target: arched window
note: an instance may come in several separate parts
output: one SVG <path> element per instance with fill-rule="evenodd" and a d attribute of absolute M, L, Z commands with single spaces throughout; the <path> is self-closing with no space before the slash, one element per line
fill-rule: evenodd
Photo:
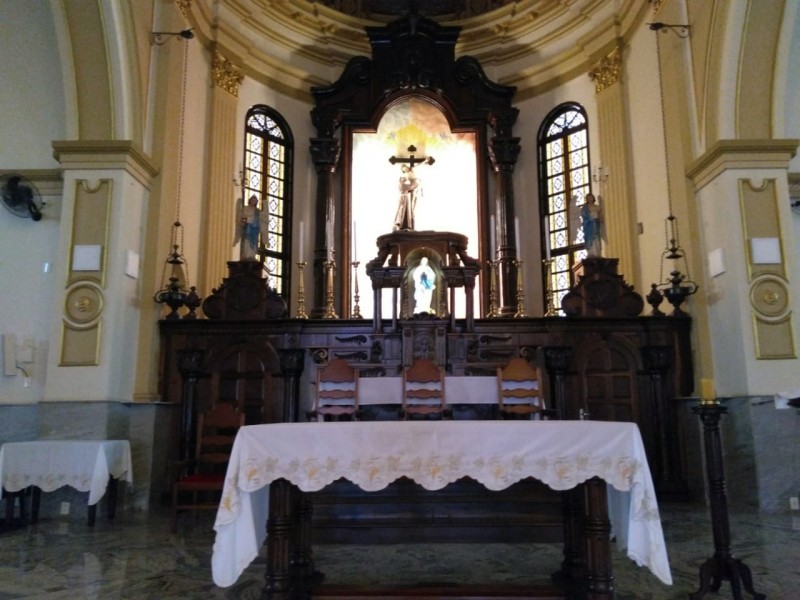
<path fill-rule="evenodd" d="M 254 193 L 259 199 L 259 209 L 267 216 L 267 231 L 260 231 L 258 256 L 266 271 L 269 285 L 285 298 L 289 297 L 291 265 L 291 235 L 293 148 L 293 135 L 283 117 L 272 108 L 262 105 L 255 105 L 248 111 L 245 122 L 243 192 L 243 197 L 248 198 Z"/>
<path fill-rule="evenodd" d="M 545 280 L 543 290 L 552 292 L 552 305 L 560 312 L 561 300 L 573 285 L 572 267 L 588 254 L 584 246 L 580 217 L 580 210 L 590 189 L 590 173 L 588 131 L 588 121 L 583 107 L 576 103 L 565 103 L 552 110 L 541 124 L 538 136 L 538 161 L 542 225 L 543 255 L 552 259 L 549 280 Z"/>

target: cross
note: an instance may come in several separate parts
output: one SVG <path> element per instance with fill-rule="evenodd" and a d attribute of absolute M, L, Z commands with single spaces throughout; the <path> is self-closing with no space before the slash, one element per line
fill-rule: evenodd
<path fill-rule="evenodd" d="M 415 165 L 424 163 L 431 165 L 436 161 L 433 157 L 416 157 L 414 153 L 418 150 L 414 145 L 410 145 L 407 150 L 410 155 L 406 158 L 402 158 L 393 156 L 389 158 L 389 162 L 393 165 L 397 163 L 401 163 L 408 164 L 412 171 Z"/>

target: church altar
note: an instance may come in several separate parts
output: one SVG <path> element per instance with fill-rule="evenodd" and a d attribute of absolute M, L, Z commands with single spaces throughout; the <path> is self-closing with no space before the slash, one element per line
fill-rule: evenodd
<path fill-rule="evenodd" d="M 212 565 L 214 581 L 219 586 L 232 586 L 245 567 L 255 558 L 269 531 L 265 597 L 276 597 L 290 587 L 289 556 L 311 556 L 311 549 L 294 548 L 295 540 L 308 538 L 290 530 L 297 517 L 285 500 L 274 497 L 282 488 L 269 485 L 281 479 L 304 491 L 318 490 L 343 477 L 367 492 L 379 490 L 400 477 L 409 478 L 427 490 L 439 490 L 465 476 L 476 480 L 488 490 L 501 490 L 524 478 L 534 477 L 555 490 L 569 490 L 595 477 L 609 483 L 613 529 L 618 544 L 636 564 L 648 567 L 665 585 L 672 582 L 654 489 L 638 427 L 625 423 L 507 421 L 481 422 L 426 421 L 394 423 L 317 423 L 244 426 L 237 436 L 227 471 L 225 487 L 214 527 L 216 532 Z M 608 524 L 605 506 L 593 507 L 590 496 L 585 542 L 596 550 L 588 554 L 587 577 L 590 598 L 614 588 L 610 564 Z M 268 506 L 267 489 L 272 491 Z"/>

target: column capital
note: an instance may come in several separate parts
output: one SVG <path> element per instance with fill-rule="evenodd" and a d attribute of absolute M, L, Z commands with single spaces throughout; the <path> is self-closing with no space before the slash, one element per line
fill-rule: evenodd
<path fill-rule="evenodd" d="M 233 96 L 238 98 L 238 89 L 244 78 L 243 73 L 229 60 L 217 51 L 215 51 L 212 61 L 212 74 L 215 85 Z"/>
<path fill-rule="evenodd" d="M 604 90 L 619 82 L 621 77 L 622 69 L 622 53 L 618 47 L 607 55 L 594 67 L 589 71 L 588 75 L 595 85 L 595 90 L 598 94 Z"/>

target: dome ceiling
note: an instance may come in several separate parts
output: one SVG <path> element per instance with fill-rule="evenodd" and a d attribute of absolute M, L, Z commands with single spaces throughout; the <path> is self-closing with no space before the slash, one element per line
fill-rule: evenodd
<path fill-rule="evenodd" d="M 219 51 L 250 76 L 296 94 L 306 95 L 311 86 L 327 85 L 336 80 L 347 61 L 354 56 L 370 56 L 370 46 L 364 28 L 383 25 L 405 14 L 410 4 L 417 4 L 419 13 L 440 23 L 462 28 L 455 54 L 473 56 L 481 62 L 488 76 L 499 83 L 516 86 L 518 99 L 534 95 L 588 70 L 634 30 L 652 12 L 650 0 L 236 0 L 178 0 L 204 43 L 214 43 Z"/>

